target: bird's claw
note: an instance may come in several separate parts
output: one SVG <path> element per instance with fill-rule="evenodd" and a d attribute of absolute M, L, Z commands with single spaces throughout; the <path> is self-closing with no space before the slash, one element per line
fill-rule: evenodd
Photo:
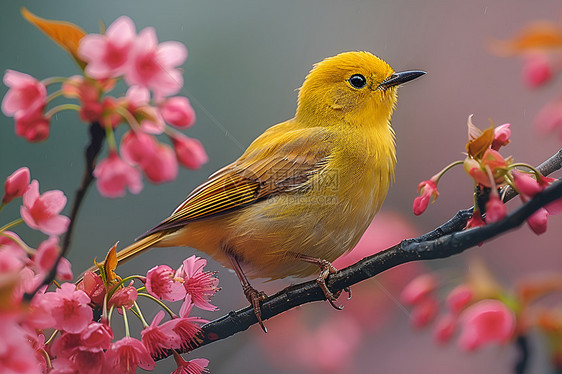
<path fill-rule="evenodd" d="M 243 291 L 247 299 L 252 306 L 257 319 L 260 326 L 265 333 L 267 333 L 267 329 L 264 324 L 261 317 L 261 311 L 260 302 L 266 299 L 267 295 L 262 291 L 258 291 L 249 285 L 243 287 Z"/>
<path fill-rule="evenodd" d="M 321 260 L 319 264 L 321 268 L 321 272 L 316 281 L 320 287 L 324 294 L 327 300 L 334 308 L 338 310 L 342 310 L 345 306 L 334 304 L 341 294 L 342 290 L 340 290 L 334 293 L 328 289 L 326 284 L 326 280 L 329 275 L 337 272 L 337 269 L 329 262 L 325 260 Z M 342 289 L 348 293 L 348 301 L 351 297 L 351 290 L 348 286 Z"/>

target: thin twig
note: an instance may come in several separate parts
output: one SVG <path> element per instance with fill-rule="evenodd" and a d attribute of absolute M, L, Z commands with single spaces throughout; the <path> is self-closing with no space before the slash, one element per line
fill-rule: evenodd
<path fill-rule="evenodd" d="M 93 172 L 95 168 L 97 156 L 101 150 L 105 136 L 105 131 L 98 122 L 94 122 L 89 126 L 90 142 L 86 149 L 85 156 L 85 168 L 81 183 L 75 194 L 70 215 L 70 222 L 61 247 L 61 255 L 64 256 L 68 251 L 70 247 L 72 237 L 80 208 L 87 191 L 94 179 Z"/>
<path fill-rule="evenodd" d="M 68 252 L 70 247 L 72 237 L 80 208 L 87 191 L 94 179 L 93 172 L 95 168 L 97 156 L 101 150 L 105 136 L 105 131 L 97 121 L 89 125 L 90 142 L 87 147 L 85 153 L 85 168 L 81 183 L 75 194 L 70 215 L 70 222 L 62 243 L 61 252 L 50 271 L 41 283 L 33 292 L 24 294 L 24 300 L 30 301 L 39 289 L 45 285 L 49 285 L 56 277 L 56 271 L 61 258 L 65 256 Z"/>

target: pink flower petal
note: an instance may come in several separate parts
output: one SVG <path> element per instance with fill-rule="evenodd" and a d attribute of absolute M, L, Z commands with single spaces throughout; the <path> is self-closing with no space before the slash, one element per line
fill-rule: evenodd
<path fill-rule="evenodd" d="M 461 316 L 461 335 L 459 338 L 459 346 L 464 350 L 471 351 L 488 344 L 493 343 L 505 344 L 511 339 L 515 331 L 516 323 L 514 313 L 504 304 L 497 300 L 486 299 L 479 302 L 466 309 Z"/>
<path fill-rule="evenodd" d="M 5 192 L 2 199 L 2 203 L 6 204 L 15 198 L 23 196 L 27 189 L 30 183 L 30 173 L 28 167 L 22 167 L 13 172 L 6 180 L 4 184 L 4 188 Z"/>
<path fill-rule="evenodd" d="M 527 223 L 534 233 L 538 235 L 542 234 L 547 231 L 547 227 L 549 212 L 544 208 L 540 208 L 527 219 Z"/>
<path fill-rule="evenodd" d="M 172 140 L 176 156 L 180 164 L 189 169 L 198 169 L 208 161 L 208 157 L 200 141 L 196 139 L 186 137 L 182 135 L 175 135 Z"/>
<path fill-rule="evenodd" d="M 455 317 L 451 314 L 447 314 L 439 319 L 436 324 L 434 332 L 434 337 L 437 342 L 441 344 L 447 343 L 450 340 L 456 329 L 457 322 Z"/>
<path fill-rule="evenodd" d="M 134 22 L 129 17 L 125 16 L 120 16 L 109 26 L 105 34 L 109 38 L 118 45 L 122 46 L 126 44 L 131 40 L 135 38 L 136 34 L 136 28 Z"/>
<path fill-rule="evenodd" d="M 178 164 L 173 150 L 168 146 L 160 143 L 156 148 L 156 152 L 154 152 L 150 158 L 144 159 L 141 167 L 149 180 L 154 183 L 162 183 L 174 180 L 177 176 L 178 170 Z"/>
<path fill-rule="evenodd" d="M 167 41 L 169 42 L 164 42 L 159 45 L 157 53 L 158 55 L 158 60 L 166 66 L 169 67 L 175 67 L 180 65 L 184 63 L 187 58 L 187 50 L 184 44 L 179 42 L 171 41 Z"/>
<path fill-rule="evenodd" d="M 410 281 L 406 286 L 401 293 L 400 298 L 403 302 L 409 305 L 413 305 L 420 302 L 433 292 L 434 292 L 438 285 L 438 281 L 436 277 L 432 274 L 423 274 Z"/>
<path fill-rule="evenodd" d="M 34 254 L 33 261 L 36 268 L 42 273 L 46 273 L 52 270 L 52 268 L 60 253 L 59 241 L 58 238 L 53 236 L 46 240 L 41 243 L 37 249 L 36 253 Z"/>
<path fill-rule="evenodd" d="M 136 194 L 142 190 L 142 184 L 140 171 L 124 162 L 116 153 L 111 153 L 108 158 L 98 163 L 93 174 L 97 178 L 96 185 L 101 195 L 110 198 L 121 197 L 125 195 L 125 189 L 128 188 L 131 193 Z"/>
<path fill-rule="evenodd" d="M 6 115 L 11 117 L 20 112 L 26 114 L 34 113 L 46 105 L 47 90 L 43 84 L 34 78 L 26 74 L 11 70 L 7 70 L 4 76 L 4 83 L 10 88 L 4 97 L 2 104 L 2 112 Z"/>
<path fill-rule="evenodd" d="M 70 219 L 68 217 L 59 215 L 55 215 L 47 219 L 42 220 L 38 225 L 39 230 L 44 233 L 48 235 L 60 235 L 67 231 L 67 229 L 70 223 Z"/>
<path fill-rule="evenodd" d="M 28 207 L 32 206 L 39 197 L 39 184 L 37 180 L 33 180 L 30 184 L 27 190 L 23 196 L 23 204 Z"/>
<path fill-rule="evenodd" d="M 106 362 L 105 362 L 107 369 L 124 374 L 132 374 L 136 372 L 137 366 L 145 370 L 150 370 L 154 369 L 156 365 L 145 346 L 138 340 L 130 337 L 125 337 L 113 343 L 112 343 L 106 354 Z"/>
<path fill-rule="evenodd" d="M 171 125 L 175 126 L 179 128 L 187 128 L 191 126 L 195 123 L 195 113 L 188 99 L 184 97 L 171 97 L 164 102 L 161 106 L 161 113 L 164 120 Z"/>

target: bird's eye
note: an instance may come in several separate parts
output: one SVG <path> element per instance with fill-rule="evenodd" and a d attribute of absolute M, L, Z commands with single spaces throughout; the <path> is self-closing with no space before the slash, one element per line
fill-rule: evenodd
<path fill-rule="evenodd" d="M 348 80 L 352 87 L 359 89 L 363 88 L 366 84 L 367 83 L 366 79 L 363 75 L 359 74 L 353 74 Z"/>

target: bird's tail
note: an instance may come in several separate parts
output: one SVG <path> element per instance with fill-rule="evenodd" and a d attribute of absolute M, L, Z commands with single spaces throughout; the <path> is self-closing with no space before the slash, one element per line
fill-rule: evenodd
<path fill-rule="evenodd" d="M 142 238 L 125 248 L 121 250 L 117 253 L 117 260 L 118 266 L 122 264 L 145 251 L 163 239 L 164 233 L 160 232 L 157 232 Z M 99 270 L 97 266 L 93 266 L 86 271 L 91 271 L 95 272 Z M 98 264 L 104 266 L 104 261 Z M 80 281 L 83 277 L 83 273 L 79 280 Z"/>

